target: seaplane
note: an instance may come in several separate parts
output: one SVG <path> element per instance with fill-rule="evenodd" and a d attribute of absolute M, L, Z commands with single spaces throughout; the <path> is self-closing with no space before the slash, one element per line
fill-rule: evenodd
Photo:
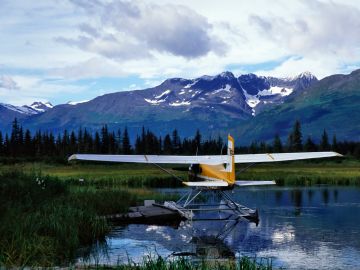
<path fill-rule="evenodd" d="M 323 152 L 272 153 L 258 154 L 234 154 L 235 143 L 232 136 L 228 134 L 227 155 L 199 155 L 191 156 L 169 155 L 122 155 L 74 154 L 69 157 L 69 161 L 76 160 L 106 162 L 139 163 L 152 164 L 179 180 L 186 186 L 191 188 L 188 193 L 184 194 L 177 202 L 165 202 L 163 206 L 178 211 L 184 218 L 194 220 L 194 212 L 201 211 L 221 211 L 229 213 L 226 218 L 222 218 L 222 220 L 235 220 L 242 218 L 254 221 L 258 223 L 259 219 L 257 210 L 253 210 L 234 201 L 231 197 L 228 191 L 232 191 L 236 187 L 263 186 L 272 185 L 276 185 L 276 182 L 272 180 L 236 180 L 235 167 L 236 162 L 248 165 L 240 171 L 240 173 L 259 163 L 281 162 L 287 161 L 326 158 L 343 156 L 341 154 L 329 151 Z M 177 176 L 159 164 L 180 164 L 189 165 L 188 179 L 182 179 Z M 207 195 L 212 194 L 213 198 L 217 198 L 217 203 L 207 204 L 194 202 L 202 193 Z"/>

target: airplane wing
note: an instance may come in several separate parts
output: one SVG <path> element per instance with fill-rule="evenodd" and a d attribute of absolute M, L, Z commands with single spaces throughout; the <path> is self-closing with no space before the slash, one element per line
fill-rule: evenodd
<path fill-rule="evenodd" d="M 277 153 L 255 154 L 246 154 L 234 155 L 235 159 L 235 163 L 254 163 L 273 162 L 286 161 L 297 160 L 310 159 L 330 157 L 342 156 L 341 154 L 334 152 L 300 152 L 296 153 Z"/>
<path fill-rule="evenodd" d="M 276 185 L 276 182 L 274 181 L 262 181 L 246 180 L 238 180 L 240 181 L 235 181 L 235 185 L 238 186 L 253 186 L 270 185 Z"/>
<path fill-rule="evenodd" d="M 191 187 L 224 187 L 228 186 L 228 183 L 224 181 L 220 180 L 216 181 L 207 181 L 189 182 L 183 182 L 183 184 L 184 184 Z"/>
<path fill-rule="evenodd" d="M 68 158 L 69 161 L 74 160 L 100 161 L 111 162 L 121 162 L 138 163 L 161 164 L 167 163 L 168 164 L 200 164 L 216 165 L 226 163 L 229 158 L 225 155 L 198 156 L 183 156 L 161 155 L 108 155 L 86 154 L 74 154 Z"/>
<path fill-rule="evenodd" d="M 226 163 L 228 162 L 228 155 L 187 156 L 161 155 L 109 155 L 87 154 L 74 154 L 68 158 L 68 161 L 75 160 L 97 161 L 114 162 L 144 163 L 154 164 L 201 164 L 216 165 Z M 302 152 L 298 153 L 279 153 L 257 154 L 246 154 L 234 155 L 235 163 L 252 163 L 273 162 L 297 160 L 319 158 L 343 156 L 335 152 Z"/>

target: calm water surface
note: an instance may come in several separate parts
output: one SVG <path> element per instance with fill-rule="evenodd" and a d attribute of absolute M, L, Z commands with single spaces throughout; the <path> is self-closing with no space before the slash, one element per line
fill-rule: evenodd
<path fill-rule="evenodd" d="M 80 258 L 78 262 L 114 264 L 121 262 L 127 262 L 129 257 L 136 262 L 142 261 L 144 255 L 160 255 L 164 257 L 173 257 L 180 254 L 194 255 L 190 258 L 209 258 L 214 259 L 239 257 L 245 255 L 260 258 L 271 258 L 274 266 L 290 269 L 360 269 L 360 187 L 345 187 L 320 186 L 316 187 L 280 187 L 250 188 L 236 189 L 231 196 L 238 202 L 250 207 L 259 209 L 260 221 L 258 225 L 244 221 L 236 222 L 213 221 L 201 222 L 184 222 L 177 228 L 164 226 L 144 225 L 132 225 L 115 227 L 106 240 L 106 244 L 93 246 L 87 257 Z M 161 192 L 184 193 L 184 189 L 165 189 Z"/>

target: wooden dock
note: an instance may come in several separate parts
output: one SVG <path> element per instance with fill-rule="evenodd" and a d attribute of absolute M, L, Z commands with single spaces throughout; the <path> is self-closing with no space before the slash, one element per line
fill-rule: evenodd
<path fill-rule="evenodd" d="M 115 223 L 126 224 L 144 224 L 165 225 L 178 226 L 180 222 L 185 219 L 176 211 L 169 209 L 159 204 L 153 204 L 144 206 L 130 207 L 128 213 L 122 214 L 118 214 L 105 216 L 106 219 L 110 221 Z"/>
<path fill-rule="evenodd" d="M 172 209 L 161 204 L 157 204 L 152 201 L 147 203 L 143 206 L 131 207 L 129 208 L 129 212 L 124 214 L 118 214 L 103 216 L 108 220 L 114 223 L 119 224 L 147 224 L 178 227 L 181 221 L 187 219 L 178 210 Z M 254 222 L 257 225 L 259 221 L 258 212 L 244 207 L 242 210 L 243 214 L 238 216 L 238 218 L 244 218 L 250 222 Z M 228 219 L 204 219 L 190 218 L 195 221 L 200 220 L 232 220 L 232 218 Z M 205 211 L 209 210 L 214 211 L 214 209 L 204 209 L 201 211 Z"/>

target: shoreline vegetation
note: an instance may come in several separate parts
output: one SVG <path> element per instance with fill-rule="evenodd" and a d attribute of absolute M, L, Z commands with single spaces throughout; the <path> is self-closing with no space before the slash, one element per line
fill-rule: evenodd
<path fill-rule="evenodd" d="M 143 262 L 139 263 L 133 263 L 129 262 L 128 264 L 111 266 L 106 266 L 98 265 L 86 267 L 84 268 L 89 269 L 95 269 L 104 270 L 106 269 L 123 270 L 127 269 L 132 270 L 200 270 L 266 270 L 274 270 L 272 263 L 270 259 L 257 260 L 256 258 L 243 257 L 233 260 L 209 261 L 192 262 L 184 257 L 182 257 L 175 259 L 165 259 L 161 257 L 151 257 L 149 256 L 144 258 Z"/>

